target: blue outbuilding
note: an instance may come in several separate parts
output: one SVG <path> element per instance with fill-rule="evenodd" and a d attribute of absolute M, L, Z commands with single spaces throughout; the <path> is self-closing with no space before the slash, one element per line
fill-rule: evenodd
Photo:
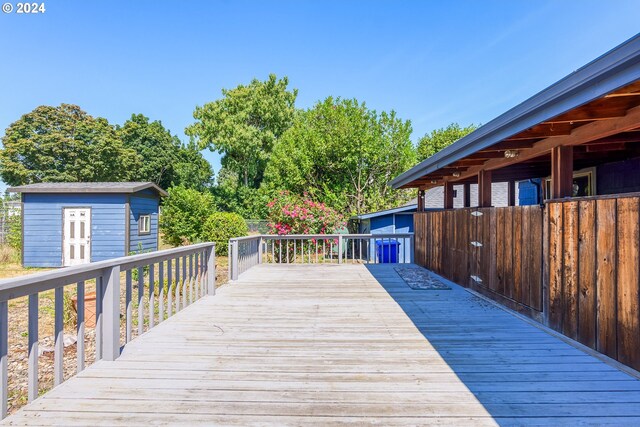
<path fill-rule="evenodd" d="M 413 199 L 404 205 L 396 208 L 370 213 L 362 214 L 352 218 L 355 224 L 358 233 L 363 234 L 384 234 L 413 233 L 414 229 L 413 220 L 413 215 L 417 210 L 417 200 Z M 397 244 L 397 251 L 400 252 L 400 259 L 410 260 L 412 255 L 411 249 L 403 239 L 396 242 L 392 240 L 386 241 L 378 241 L 377 244 Z M 386 252 L 388 249 L 377 248 L 371 244 L 369 256 L 371 260 L 377 258 L 383 262 L 379 254 L 384 254 L 384 257 L 396 257 L 396 251 L 390 252 Z M 376 256 L 376 250 L 380 251 Z"/>
<path fill-rule="evenodd" d="M 76 265 L 124 256 L 136 251 L 153 251 L 158 249 L 158 226 L 160 198 L 168 194 L 152 182 L 98 182 L 94 183 L 41 183 L 12 187 L 7 191 L 21 193 L 23 238 L 22 247 L 22 264 L 26 267 L 58 267 Z"/>

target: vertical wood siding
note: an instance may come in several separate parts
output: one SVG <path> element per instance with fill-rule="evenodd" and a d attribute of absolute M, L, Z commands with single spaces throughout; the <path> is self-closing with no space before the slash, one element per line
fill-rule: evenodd
<path fill-rule="evenodd" d="M 549 248 L 549 326 L 566 335 L 635 369 L 640 369 L 640 287 L 640 197 L 631 195 L 609 198 L 557 201 L 548 203 L 546 219 L 549 223 L 548 242 Z"/>
<path fill-rule="evenodd" d="M 457 283 L 474 289 L 516 310 L 538 319 L 542 310 L 542 277 L 543 212 L 541 206 L 519 206 L 519 207 L 459 209 L 416 213 L 414 219 L 416 246 L 415 262 Z"/>

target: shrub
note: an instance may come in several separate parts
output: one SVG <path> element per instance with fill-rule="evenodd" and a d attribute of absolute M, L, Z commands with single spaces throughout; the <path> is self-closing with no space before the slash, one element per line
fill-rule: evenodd
<path fill-rule="evenodd" d="M 182 187 L 169 188 L 169 195 L 164 201 L 162 208 L 160 219 L 160 226 L 163 234 L 163 238 L 166 243 L 176 246 L 191 244 L 200 241 L 202 233 L 202 226 L 208 217 L 214 210 L 214 201 L 211 193 L 202 193 L 195 190 Z"/>
<path fill-rule="evenodd" d="M 228 242 L 230 238 L 245 236 L 248 234 L 248 228 L 244 219 L 240 215 L 233 213 L 217 212 L 210 215 L 204 224 L 201 238 L 205 241 L 212 241 L 216 243 L 216 254 L 224 255 L 228 255 Z"/>
<path fill-rule="evenodd" d="M 302 197 L 292 194 L 287 191 L 281 191 L 277 197 L 267 204 L 268 212 L 268 226 L 272 234 L 284 235 L 291 234 L 330 234 L 335 233 L 346 226 L 344 217 L 332 208 L 328 207 L 323 203 L 316 202 L 306 197 Z"/>

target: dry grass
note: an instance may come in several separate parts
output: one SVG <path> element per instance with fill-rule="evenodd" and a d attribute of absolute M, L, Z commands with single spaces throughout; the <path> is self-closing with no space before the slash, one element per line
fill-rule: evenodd
<path fill-rule="evenodd" d="M 11 414 L 27 403 L 28 316 L 28 297 L 9 300 L 9 407 Z M 39 317 L 38 322 L 40 354 L 39 361 L 39 387 L 42 394 L 53 387 L 53 352 L 54 314 L 54 290 L 39 293 Z M 64 287 L 64 335 L 75 338 L 77 317 L 70 300 L 77 293 L 75 284 Z M 9 262 L 0 263 L 0 279 L 20 276 L 41 271 L 46 269 L 25 268 L 13 257 L 16 253 L 10 253 Z M 64 348 L 64 365 L 65 379 L 74 376 L 76 369 L 76 343 Z M 87 329 L 85 338 L 86 360 L 87 367 L 95 360 L 95 329 Z M 218 286 L 227 282 L 228 257 L 218 256 L 216 260 L 216 282 Z M 137 336 L 138 323 L 137 316 L 138 305 L 136 296 L 138 293 L 135 280 L 133 286 L 133 337 Z M 143 330 L 148 330 L 148 290 L 144 290 L 147 297 L 143 300 L 145 316 Z M 125 303 L 124 272 L 121 279 L 122 293 L 121 313 L 125 313 Z M 87 281 L 85 293 L 95 291 L 94 281 Z M 123 342 L 125 334 L 125 321 L 123 316 L 121 328 Z M 157 293 L 155 297 L 156 317 L 159 304 Z M 169 246 L 163 245 L 160 249 L 169 249 Z"/>

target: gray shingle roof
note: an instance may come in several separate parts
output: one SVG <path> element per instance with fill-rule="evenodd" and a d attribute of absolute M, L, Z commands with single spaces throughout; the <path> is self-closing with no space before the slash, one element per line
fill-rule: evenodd
<path fill-rule="evenodd" d="M 155 190 L 160 196 L 167 196 L 168 193 L 152 182 L 66 182 L 62 183 L 40 183 L 11 187 L 6 190 L 10 192 L 21 193 L 134 193 L 146 189 L 150 189 Z"/>

